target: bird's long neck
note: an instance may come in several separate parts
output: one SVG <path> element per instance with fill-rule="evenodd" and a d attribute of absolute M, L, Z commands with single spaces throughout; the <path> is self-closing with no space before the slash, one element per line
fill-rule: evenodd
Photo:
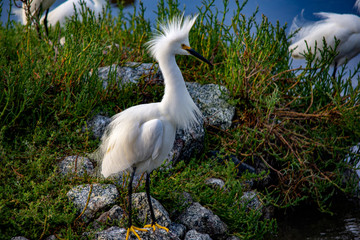
<path fill-rule="evenodd" d="M 164 96 L 162 102 L 166 104 L 174 104 L 175 99 L 176 100 L 180 100 L 180 97 L 183 96 L 186 91 L 187 94 L 187 91 L 183 77 L 181 72 L 176 62 L 174 54 L 173 56 L 169 56 L 166 58 L 162 58 L 161 62 L 159 60 L 159 65 L 163 75 L 165 84 L 165 91 Z"/>
<path fill-rule="evenodd" d="M 187 90 L 184 79 L 178 66 L 176 63 L 175 56 L 171 54 L 164 54 L 159 61 L 159 65 L 163 75 L 165 84 L 165 92 L 161 104 L 168 114 L 168 117 L 175 123 L 178 128 L 188 128 L 197 123 L 201 117 L 201 113 L 193 101 Z"/>

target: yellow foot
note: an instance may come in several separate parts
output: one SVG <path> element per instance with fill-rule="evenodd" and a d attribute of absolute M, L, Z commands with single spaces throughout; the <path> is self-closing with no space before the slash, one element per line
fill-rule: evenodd
<path fill-rule="evenodd" d="M 135 230 L 147 232 L 148 230 L 143 228 L 139 228 L 134 226 L 129 226 L 131 227 L 127 229 L 126 240 L 128 240 L 129 236 L 130 236 L 130 232 L 131 232 L 140 240 L 142 239 L 140 237 Z"/>
<path fill-rule="evenodd" d="M 156 223 L 146 225 L 142 228 L 152 228 L 154 232 L 156 229 L 156 227 L 162 229 L 163 229 L 168 232 L 169 232 L 169 229 L 160 225 L 159 224 L 155 222 Z"/>

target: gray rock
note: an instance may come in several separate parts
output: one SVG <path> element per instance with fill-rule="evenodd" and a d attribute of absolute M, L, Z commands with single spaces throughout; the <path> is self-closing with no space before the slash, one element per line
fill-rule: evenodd
<path fill-rule="evenodd" d="M 226 239 L 227 240 L 239 240 L 241 239 L 235 236 L 232 236 Z"/>
<path fill-rule="evenodd" d="M 130 174 L 127 172 L 120 172 L 119 174 L 115 174 L 114 177 L 116 177 L 117 180 L 116 183 L 117 184 L 121 185 L 125 187 L 126 186 L 127 188 L 128 184 L 128 181 L 130 177 Z M 139 186 L 143 186 L 141 185 L 145 184 L 145 174 L 142 178 L 142 175 L 135 175 L 132 183 L 133 187 Z"/>
<path fill-rule="evenodd" d="M 115 221 L 120 221 L 125 217 L 124 210 L 120 207 L 118 205 L 114 205 L 110 210 L 103 213 L 95 220 L 94 225 L 93 223 L 94 228 L 99 228 L 100 226 L 100 224 L 104 224 L 107 223 L 111 224 Z"/>
<path fill-rule="evenodd" d="M 151 229 L 150 228 L 148 232 L 140 232 L 140 234 L 139 234 L 142 240 L 180 240 L 176 234 L 170 230 L 167 233 L 165 230 L 161 229 L 157 229 L 154 231 Z"/>
<path fill-rule="evenodd" d="M 249 192 L 244 192 L 242 197 L 240 199 L 240 204 L 245 205 L 246 205 L 248 209 L 258 210 L 262 211 L 262 208 L 263 206 L 258 197 L 256 193 L 257 192 L 251 191 L 247 191 Z"/>
<path fill-rule="evenodd" d="M 75 156 L 71 156 L 65 157 L 65 159 L 59 163 L 59 169 L 61 174 L 64 175 L 73 174 L 78 176 L 82 176 L 86 173 L 91 176 L 94 172 L 94 167 L 92 163 L 88 158 L 77 155 L 73 155 Z"/>
<path fill-rule="evenodd" d="M 16 237 L 12 237 L 11 240 L 28 240 L 28 239 L 22 236 L 14 236 Z"/>
<path fill-rule="evenodd" d="M 132 203 L 133 208 L 136 208 L 138 213 L 137 215 L 140 222 L 146 224 L 150 224 L 151 222 L 151 218 L 149 205 L 147 199 L 145 191 L 140 193 L 136 193 L 132 194 Z M 155 199 L 151 197 L 152 204 L 156 220 L 156 222 L 162 226 L 167 227 L 171 224 L 171 221 L 168 213 L 162 205 Z"/>
<path fill-rule="evenodd" d="M 355 190 L 352 195 L 356 198 L 360 198 L 360 164 L 358 160 L 360 155 L 360 143 L 358 143 L 358 144 L 351 147 L 349 153 L 344 160 L 348 165 L 348 166 L 344 171 L 342 175 L 342 181 L 343 185 L 350 186 L 351 186 L 351 188 Z"/>
<path fill-rule="evenodd" d="M 351 189 L 354 189 L 353 195 L 355 198 L 359 198 L 360 196 L 360 181 L 359 172 L 360 174 L 358 167 L 360 166 L 356 166 L 356 169 L 354 169 L 350 166 L 344 170 L 342 174 L 342 185 L 347 186 L 351 186 Z"/>
<path fill-rule="evenodd" d="M 175 139 L 173 147 L 168 156 L 165 162 L 165 167 L 170 168 L 176 165 L 179 161 L 190 158 L 192 154 L 196 151 L 201 152 L 203 148 L 204 144 L 205 131 L 202 124 L 188 131 L 185 131 L 181 129 L 177 130 Z"/>
<path fill-rule="evenodd" d="M 146 232 L 138 231 L 137 232 L 142 240 L 180 240 L 179 238 L 170 231 L 168 232 L 162 229 L 156 229 L 156 231 L 150 230 Z M 100 232 L 96 233 L 94 239 L 99 240 L 124 240 L 126 237 L 127 230 L 124 228 L 120 228 L 116 226 L 114 226 L 110 228 Z M 130 240 L 138 240 L 136 236 L 135 235 L 131 233 L 129 239 Z"/>
<path fill-rule="evenodd" d="M 204 234 L 200 233 L 195 230 L 191 230 L 187 232 L 184 240 L 212 240 L 212 239 L 208 234 Z"/>
<path fill-rule="evenodd" d="M 224 236 L 227 231 L 227 227 L 225 223 L 221 221 L 219 217 L 212 212 L 211 210 L 207 209 L 202 206 L 197 202 L 195 202 L 188 208 L 185 211 L 179 218 L 179 222 L 184 225 L 189 229 L 193 229 L 201 233 L 205 233 L 209 234 L 212 238 L 218 239 Z"/>
<path fill-rule="evenodd" d="M 184 203 L 189 205 L 193 203 L 194 202 L 192 197 L 190 193 L 186 192 L 182 192 L 184 193 L 182 195 L 184 200 L 183 201 Z"/>
<path fill-rule="evenodd" d="M 119 194 L 115 186 L 111 184 L 93 184 L 91 193 L 89 201 L 87 206 L 81 218 L 86 222 L 87 222 L 94 217 L 94 215 L 98 210 L 115 203 L 115 199 L 119 196 Z M 86 205 L 91 187 L 91 184 L 86 184 L 84 185 L 80 185 L 72 188 L 67 194 L 69 200 L 72 201 L 78 212 L 82 212 Z"/>
<path fill-rule="evenodd" d="M 355 162 L 356 164 L 357 160 L 356 162 L 358 155 L 356 154 L 360 154 L 360 141 L 359 143 L 351 147 L 350 148 L 349 154 L 347 154 L 344 160 L 345 162 L 349 163 L 353 163 Z M 358 170 L 359 176 L 360 178 L 360 170 Z"/>
<path fill-rule="evenodd" d="M 180 203 L 179 207 L 180 209 L 184 209 L 188 207 L 194 202 L 191 195 L 185 191 L 178 196 L 178 199 Z M 177 209 L 172 209 L 172 211 L 170 213 L 171 218 L 174 219 L 178 218 L 178 216 L 180 216 L 182 212 L 183 211 L 181 211 Z"/>
<path fill-rule="evenodd" d="M 51 235 L 46 238 L 44 239 L 47 240 L 56 240 L 57 239 L 55 235 Z"/>
<path fill-rule="evenodd" d="M 221 189 L 225 187 L 225 183 L 222 179 L 214 178 L 210 178 L 205 180 L 205 184 L 212 186 L 214 188 L 219 188 Z"/>
<path fill-rule="evenodd" d="M 235 112 L 235 107 L 230 105 L 227 101 L 229 98 L 229 91 L 223 86 L 214 84 L 210 84 L 202 85 L 198 83 L 194 82 L 186 82 L 186 85 L 189 92 L 194 101 L 202 112 L 205 118 L 208 119 L 209 124 L 219 127 L 223 129 L 227 129 L 231 126 L 232 122 Z"/>
<path fill-rule="evenodd" d="M 99 240 L 122 240 L 126 238 L 126 236 L 127 230 L 124 228 L 120 228 L 116 226 L 114 226 L 102 231 L 95 234 L 94 239 Z M 129 239 L 134 239 L 132 238 L 130 237 Z M 133 238 L 135 239 L 137 238 Z"/>
<path fill-rule="evenodd" d="M 164 231 L 166 230 L 161 229 L 157 229 L 154 231 L 150 229 L 148 232 L 140 232 L 140 234 L 139 234 L 142 240 L 180 240 L 174 233 L 169 230 L 169 232 Z"/>
<path fill-rule="evenodd" d="M 186 231 L 186 227 L 184 225 L 172 222 L 169 227 L 169 231 L 173 233 L 180 239 L 183 239 L 185 235 Z"/>
<path fill-rule="evenodd" d="M 98 70 L 98 77 L 102 80 L 104 90 L 107 86 L 110 78 L 113 76 L 115 77 L 115 80 L 120 87 L 120 88 L 124 85 L 130 83 L 137 83 L 140 78 L 147 77 L 152 76 L 150 75 L 155 75 L 154 78 L 163 78 L 160 72 L 157 64 L 149 63 L 130 62 L 125 64 L 125 66 L 121 67 L 115 64 L 111 65 L 112 66 L 100 67 Z"/>
<path fill-rule="evenodd" d="M 87 122 L 87 129 L 88 129 L 93 133 L 93 137 L 100 139 L 102 136 L 105 130 L 106 126 L 110 123 L 111 119 L 111 118 L 100 115 L 95 115 L 91 120 Z M 83 131 L 83 133 L 86 129 L 84 126 Z"/>

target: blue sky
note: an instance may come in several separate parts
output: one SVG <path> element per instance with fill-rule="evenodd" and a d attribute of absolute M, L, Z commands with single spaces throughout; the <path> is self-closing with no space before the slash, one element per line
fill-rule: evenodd
<path fill-rule="evenodd" d="M 283 26 L 287 21 L 290 25 L 293 18 L 300 13 L 302 9 L 305 9 L 304 17 L 313 20 L 315 19 L 312 14 L 314 12 L 318 12 L 322 11 L 326 12 L 345 13 L 349 13 L 356 14 L 356 11 L 353 7 L 355 0 L 303 0 L 299 1 L 283 0 L 249 0 L 243 12 L 246 15 L 250 15 L 253 13 L 257 6 L 259 6 L 259 15 L 263 14 L 267 16 L 272 23 L 275 23 L 278 19 Z M 179 3 L 186 6 L 186 13 L 196 13 L 198 12 L 196 7 L 202 5 L 200 0 L 183 0 Z M 145 0 L 144 3 L 150 13 L 156 10 L 156 5 L 150 0 Z M 235 0 L 229 0 L 230 9 L 234 9 L 236 7 Z M 223 5 L 221 0 L 215 0 L 215 3 L 221 10 Z"/>
<path fill-rule="evenodd" d="M 268 17 L 270 21 L 274 23 L 279 20 L 282 25 L 286 23 L 291 24 L 292 19 L 304 9 L 305 9 L 304 16 L 306 18 L 314 20 L 312 13 L 322 11 L 326 12 L 345 13 L 349 13 L 356 14 L 356 11 L 353 7 L 355 0 L 300 0 L 293 1 L 289 0 L 249 0 L 243 12 L 246 16 L 252 14 L 258 5 L 259 7 L 259 13 L 264 14 Z M 196 7 L 202 5 L 200 0 L 179 0 L 181 6 L 186 5 L 186 13 L 194 13 L 198 12 Z M 154 4 L 154 0 L 143 0 L 150 18 L 153 16 L 153 11 L 156 10 L 156 4 Z M 3 0 L 3 12 L 1 18 L 2 23 L 7 21 L 7 16 L 6 12 L 8 11 L 10 0 Z M 222 0 L 214 0 L 219 9 L 222 9 Z M 235 0 L 229 0 L 230 9 L 234 9 L 235 5 Z M 55 7 L 65 1 L 63 0 L 57 0 L 53 7 Z M 137 4 L 140 0 L 136 0 Z"/>

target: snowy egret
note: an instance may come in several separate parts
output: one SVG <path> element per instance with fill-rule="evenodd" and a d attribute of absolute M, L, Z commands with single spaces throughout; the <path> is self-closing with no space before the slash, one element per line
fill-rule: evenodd
<path fill-rule="evenodd" d="M 158 62 L 164 78 L 165 86 L 165 92 L 161 102 L 133 106 L 114 116 L 111 122 L 108 126 L 102 138 L 102 143 L 97 151 L 98 157 L 101 161 L 101 172 L 105 178 L 118 172 L 127 171 L 131 173 L 128 189 L 129 226 L 127 232 L 127 240 L 131 231 L 140 239 L 135 230 L 146 231 L 150 226 L 154 230 L 157 228 L 167 229 L 157 224 L 150 199 L 150 189 L 149 185 L 151 172 L 162 164 L 172 148 L 175 138 L 175 133 L 177 128 L 188 129 L 197 124 L 202 117 L 202 114 L 191 98 L 187 90 L 183 77 L 175 59 L 175 55 L 192 55 L 209 64 L 212 65 L 209 61 L 193 50 L 189 45 L 189 32 L 193 25 L 197 17 L 184 17 L 173 17 L 168 23 L 160 24 L 161 31 L 157 32 L 147 44 L 150 53 Z M 141 228 L 132 227 L 131 212 L 131 205 L 132 183 L 135 174 L 140 174 L 146 172 L 146 190 L 148 202 L 150 209 L 152 223 Z"/>
<path fill-rule="evenodd" d="M 20 19 L 21 17 L 22 24 L 26 25 L 29 18 L 36 17 L 34 18 L 39 19 L 42 13 L 45 11 L 44 22 L 45 30 L 47 35 L 48 35 L 47 20 L 49 9 L 53 4 L 56 0 L 27 0 L 22 4 L 22 8 L 14 10 L 15 15 L 17 15 Z M 27 11 L 30 15 L 31 16 L 27 16 Z"/>
<path fill-rule="evenodd" d="M 47 22 L 51 25 L 54 26 L 58 21 L 61 27 L 65 25 L 65 21 L 67 18 L 71 18 L 75 13 L 76 12 L 80 15 L 78 15 L 80 22 L 82 19 L 82 17 L 80 13 L 82 9 L 82 5 L 84 4 L 89 10 L 94 12 L 94 16 L 97 17 L 101 14 L 103 7 L 105 7 L 107 3 L 106 0 L 67 0 L 67 1 L 63 3 L 54 9 L 50 11 L 47 18 Z M 41 21 L 45 21 L 45 20 L 44 16 L 41 20 Z"/>
<path fill-rule="evenodd" d="M 337 67 L 356 56 L 360 53 L 360 17 L 352 14 L 341 14 L 321 12 L 313 14 L 323 19 L 316 22 L 308 22 L 300 20 L 296 17 L 294 18 L 291 28 L 293 30 L 301 28 L 299 32 L 294 37 L 294 42 L 289 48 L 292 53 L 292 58 L 304 58 L 304 53 L 307 52 L 307 46 L 309 50 L 314 51 L 316 45 L 318 49 L 324 48 L 323 39 L 325 39 L 327 46 L 334 48 L 336 43 L 335 38 L 340 41 L 337 47 L 338 53 L 332 64 L 334 67 L 333 78 L 336 74 Z M 360 10 L 360 0 L 357 0 L 354 6 Z M 320 54 L 318 50 L 315 56 L 319 57 Z"/>

